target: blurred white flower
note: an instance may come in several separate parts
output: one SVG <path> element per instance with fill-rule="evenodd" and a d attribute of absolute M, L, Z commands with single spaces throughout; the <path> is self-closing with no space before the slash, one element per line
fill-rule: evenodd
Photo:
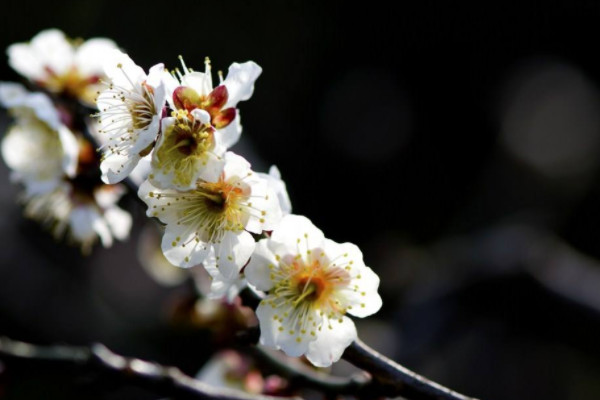
<path fill-rule="evenodd" d="M 98 133 L 108 135 L 102 147 L 104 151 L 101 165 L 102 179 L 105 183 L 118 183 L 128 176 L 142 158 L 150 152 L 159 132 L 163 108 L 166 102 L 166 94 L 162 78 L 164 70 L 163 64 L 157 64 L 151 68 L 148 75 L 125 54 L 114 49 L 105 65 L 105 70 L 109 86 L 99 94 L 96 102 L 100 112 L 96 115 L 101 126 Z"/>
<path fill-rule="evenodd" d="M 233 279 L 247 262 L 255 246 L 255 242 L 250 232 L 258 234 L 275 228 L 281 217 L 281 211 L 275 195 L 269 188 L 267 182 L 251 171 L 249 162 L 234 153 L 229 152 L 224 155 L 225 164 L 222 172 L 216 181 L 199 180 L 193 190 L 182 192 L 170 189 L 158 189 L 148 181 L 142 184 L 138 193 L 140 198 L 148 205 L 147 215 L 159 218 L 166 226 L 162 244 L 163 251 L 170 262 L 181 267 L 189 267 L 202 263 L 206 266 L 212 262 L 227 279 Z"/>
<path fill-rule="evenodd" d="M 64 93 L 70 96 L 78 98 L 91 105 L 96 95 L 99 81 L 104 75 L 102 66 L 109 52 L 116 48 L 115 43 L 110 40 L 102 38 L 91 39 L 84 42 L 80 40 L 70 40 L 65 37 L 64 33 L 56 29 L 49 29 L 39 33 L 28 43 L 19 43 L 9 46 L 7 51 L 9 58 L 9 65 L 22 75 L 38 85 L 54 93 Z"/>
<path fill-rule="evenodd" d="M 251 61 L 240 64 L 234 62 L 229 68 L 227 76 L 223 81 L 220 73 L 220 84 L 213 89 L 210 61 L 206 59 L 204 73 L 188 69 L 180 56 L 183 72 L 177 71 L 177 78 L 166 74 L 165 79 L 168 95 L 168 101 L 173 109 L 191 111 L 195 109 L 205 110 L 210 116 L 210 125 L 216 129 L 222 144 L 227 149 L 237 142 L 241 133 L 241 127 L 239 113 L 236 107 L 238 102 L 247 100 L 252 96 L 254 89 L 254 83 L 262 71 L 261 67 Z"/>
<path fill-rule="evenodd" d="M 115 205 L 123 193 L 124 187 L 112 185 L 101 185 L 90 190 L 81 187 L 72 181 L 64 181 L 51 191 L 45 193 L 25 196 L 25 215 L 41 223 L 51 230 L 57 239 L 61 238 L 66 235 L 68 240 L 79 245 L 84 253 L 88 253 L 95 241 L 99 238 L 104 247 L 110 247 L 114 239 L 123 240 L 128 237 L 132 222 L 130 214 Z"/>
<path fill-rule="evenodd" d="M 11 113 L 16 117 L 16 121 L 9 129 L 2 141 L 1 148 L 3 158 L 8 166 L 13 170 L 13 178 L 24 183 L 28 192 L 35 193 L 45 192 L 54 188 L 65 175 L 73 177 L 76 173 L 79 148 L 75 135 L 61 122 L 59 113 L 54 107 L 50 99 L 44 93 L 31 93 L 25 90 L 21 85 L 9 83 L 0 83 L 0 104 L 8 108 Z"/>
<path fill-rule="evenodd" d="M 265 388 L 265 382 L 263 377 L 259 371 L 253 364 L 251 359 L 233 350 L 224 350 L 214 355 L 202 368 L 195 378 L 216 388 L 234 389 L 242 391 L 247 393 L 258 394 L 262 393 Z"/>
<path fill-rule="evenodd" d="M 378 292 L 379 278 L 363 261 L 362 253 L 355 245 L 348 243 L 339 244 L 325 238 L 322 232 L 305 217 L 294 215 L 286 215 L 270 238 L 259 241 L 249 263 L 244 270 L 247 281 L 260 290 L 267 291 L 268 295 L 260 304 L 256 311 L 261 330 L 260 342 L 264 345 L 282 350 L 290 356 L 305 355 L 315 365 L 321 367 L 329 366 L 340 358 L 344 350 L 357 336 L 354 324 L 345 314 L 363 317 L 370 315 L 378 311 L 382 303 Z"/>

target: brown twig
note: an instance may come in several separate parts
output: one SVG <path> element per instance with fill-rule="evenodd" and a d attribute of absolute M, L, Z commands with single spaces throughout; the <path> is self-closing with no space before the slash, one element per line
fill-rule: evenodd
<path fill-rule="evenodd" d="M 253 395 L 231 389 L 217 388 L 186 375 L 177 368 L 164 366 L 155 363 L 133 358 L 124 357 L 114 353 L 101 344 L 95 344 L 90 347 L 62 346 L 41 346 L 14 340 L 4 337 L 0 337 L 0 359 L 10 362 L 11 359 L 16 360 L 36 362 L 51 362 L 59 364 L 93 369 L 121 382 L 135 385 L 172 398 L 195 400 L 201 399 L 208 400 L 279 400 L 283 398 L 260 395 Z"/>
<path fill-rule="evenodd" d="M 458 393 L 426 378 L 419 375 L 377 352 L 358 339 L 345 350 L 343 358 L 358 367 L 370 373 L 373 378 L 372 382 L 368 385 L 370 390 L 366 390 L 374 397 L 379 396 L 395 397 L 400 396 L 413 400 L 477 400 Z"/>

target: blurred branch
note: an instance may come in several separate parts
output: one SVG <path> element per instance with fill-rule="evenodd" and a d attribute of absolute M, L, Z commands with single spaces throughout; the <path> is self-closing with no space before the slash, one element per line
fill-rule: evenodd
<path fill-rule="evenodd" d="M 392 397 L 401 396 L 413 400 L 477 400 L 458 393 L 426 378 L 419 375 L 377 352 L 357 338 L 344 352 L 343 358 L 360 368 L 370 373 L 373 377 L 373 381 L 369 383 L 368 394 Z"/>
<path fill-rule="evenodd" d="M 99 372 L 105 373 L 106 377 L 124 383 L 132 384 L 155 392 L 159 394 L 179 399 L 203 400 L 274 400 L 283 398 L 260 395 L 253 395 L 230 389 L 217 388 L 197 380 L 186 375 L 177 368 L 164 366 L 154 363 L 134 358 L 127 358 L 114 353 L 101 344 L 95 344 L 90 347 L 63 346 L 41 346 L 14 340 L 4 337 L 0 337 L 0 359 L 7 361 L 14 360 L 29 362 L 47 362 L 58 365 L 68 365 L 82 368 L 86 367 Z"/>
<path fill-rule="evenodd" d="M 356 374 L 350 377 L 338 377 L 319 372 L 299 362 L 290 362 L 289 358 L 285 358 L 281 352 L 271 352 L 259 346 L 253 346 L 250 352 L 258 364 L 268 367 L 281 376 L 287 379 L 293 386 L 300 387 L 310 388 L 321 391 L 326 394 L 341 395 L 343 394 L 361 397 L 360 394 L 370 381 L 370 377 L 365 374 Z"/>

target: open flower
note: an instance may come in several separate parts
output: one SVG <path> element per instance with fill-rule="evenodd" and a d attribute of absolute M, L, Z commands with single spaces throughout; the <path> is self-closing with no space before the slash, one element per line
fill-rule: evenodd
<path fill-rule="evenodd" d="M 164 68 L 162 64 L 157 64 L 151 68 L 148 75 L 125 54 L 117 50 L 113 50 L 110 61 L 105 64 L 105 71 L 109 81 L 109 86 L 99 94 L 96 102 L 100 112 L 96 115 L 101 126 L 99 133 L 108 135 L 103 146 L 104 151 L 101 165 L 102 179 L 105 183 L 118 183 L 128 176 L 142 158 L 150 152 L 160 130 L 160 121 L 166 100 L 166 94 L 162 79 Z"/>
<path fill-rule="evenodd" d="M 114 238 L 123 240 L 128 237 L 132 222 L 130 214 L 115 205 L 125 189 L 120 186 L 108 185 L 101 185 L 90 190 L 77 184 L 77 181 L 63 181 L 51 191 L 39 194 L 25 196 L 25 216 L 41 223 L 51 230 L 57 239 L 66 236 L 69 241 L 79 245 L 84 253 L 88 253 L 95 241 L 99 238 L 105 248 L 111 246 Z"/>
<path fill-rule="evenodd" d="M 28 192 L 39 193 L 53 189 L 65 175 L 73 177 L 76 172 L 79 149 L 76 137 L 60 120 L 59 114 L 48 97 L 42 93 L 32 93 L 25 90 L 21 85 L 8 83 L 0 83 L 0 104 L 8 108 L 16 118 L 15 122 L 9 129 L 2 141 L 2 155 L 6 163 L 13 171 L 13 178 L 24 183 Z"/>
<path fill-rule="evenodd" d="M 346 315 L 365 317 L 378 311 L 382 303 L 377 291 L 380 279 L 370 268 L 365 266 L 361 252 L 355 245 L 348 243 L 338 244 L 328 239 L 305 217 L 294 215 L 286 215 L 270 238 L 260 240 L 250 261 L 244 271 L 247 281 L 258 289 L 268 292 L 268 296 L 262 301 L 256 311 L 261 330 L 260 342 L 267 346 L 281 349 L 290 356 L 305 355 L 315 365 L 321 367 L 328 366 L 340 358 L 344 350 L 357 336 L 354 324 Z"/>
<path fill-rule="evenodd" d="M 222 156 L 225 151 L 215 130 L 209 123 L 211 117 L 203 110 L 195 109 L 190 112 L 181 110 L 174 112 L 171 117 L 162 119 L 162 133 L 153 152 L 152 161 L 152 172 L 149 177 L 150 181 L 158 187 L 166 189 L 171 188 L 184 191 L 194 187 L 198 179 L 209 181 L 217 180 L 222 170 L 224 162 Z"/>
<path fill-rule="evenodd" d="M 221 74 L 219 84 L 215 89 L 213 86 L 210 62 L 207 57 L 205 64 L 205 73 L 193 71 L 187 68 L 181 57 L 183 74 L 177 71 L 178 79 L 171 77 L 166 79 L 171 107 L 178 110 L 185 110 L 189 112 L 195 109 L 200 109 L 208 113 L 210 123 L 217 131 L 221 142 L 227 149 L 237 142 L 241 133 L 241 127 L 239 113 L 236 107 L 238 102 L 247 100 L 252 96 L 254 89 L 254 83 L 263 70 L 258 65 L 251 61 L 240 64 L 234 62 L 229 68 L 227 76 L 223 81 Z"/>
<path fill-rule="evenodd" d="M 104 75 L 102 66 L 108 53 L 117 47 L 111 40 L 100 38 L 91 39 L 85 42 L 68 40 L 60 30 L 51 29 L 40 32 L 28 43 L 19 43 L 11 45 L 7 51 L 9 58 L 9 65 L 18 72 L 36 84 L 54 93 L 64 94 L 77 98 L 93 106 L 99 82 Z"/>
<path fill-rule="evenodd" d="M 149 180 L 141 185 L 138 195 L 148 206 L 147 216 L 156 217 L 166 225 L 162 243 L 163 252 L 169 261 L 178 266 L 189 267 L 202 263 L 214 263 L 225 277 L 233 278 L 245 264 L 254 250 L 255 242 L 250 232 L 258 234 L 265 230 L 273 230 L 281 217 L 281 211 L 276 196 L 269 188 L 267 181 L 261 178 L 250 169 L 250 164 L 240 156 L 227 152 L 224 157 L 225 164 L 218 178 L 214 181 L 198 180 L 194 189 L 184 192 L 171 189 L 161 189 L 154 186 Z"/>

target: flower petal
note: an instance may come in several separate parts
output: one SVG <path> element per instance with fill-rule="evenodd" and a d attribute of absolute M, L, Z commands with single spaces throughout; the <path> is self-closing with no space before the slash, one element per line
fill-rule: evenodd
<path fill-rule="evenodd" d="M 274 286 L 274 279 L 270 279 L 272 274 L 270 266 L 275 266 L 277 262 L 273 253 L 268 247 L 267 244 L 268 239 L 262 239 L 257 243 L 249 263 L 244 269 L 244 273 L 249 283 L 253 285 L 259 290 L 268 291 Z"/>
<path fill-rule="evenodd" d="M 219 244 L 215 245 L 216 265 L 225 278 L 231 279 L 238 275 L 243 266 L 247 263 L 255 248 L 256 243 L 251 234 L 245 231 L 235 232 L 231 231 L 227 231 Z"/>
<path fill-rule="evenodd" d="M 348 318 L 344 316 L 340 321 L 324 320 L 321 327 L 321 331 L 319 332 L 315 341 L 310 342 L 306 356 L 311 363 L 318 367 L 327 367 L 340 359 L 344 351 L 357 337 L 357 332 L 354 323 Z"/>
<path fill-rule="evenodd" d="M 254 89 L 254 83 L 261 73 L 263 69 L 251 60 L 242 64 L 234 63 L 229 67 L 228 74 L 223 83 L 227 88 L 229 96 L 228 100 L 224 108 L 235 107 L 239 101 L 247 100 L 252 96 Z"/>

